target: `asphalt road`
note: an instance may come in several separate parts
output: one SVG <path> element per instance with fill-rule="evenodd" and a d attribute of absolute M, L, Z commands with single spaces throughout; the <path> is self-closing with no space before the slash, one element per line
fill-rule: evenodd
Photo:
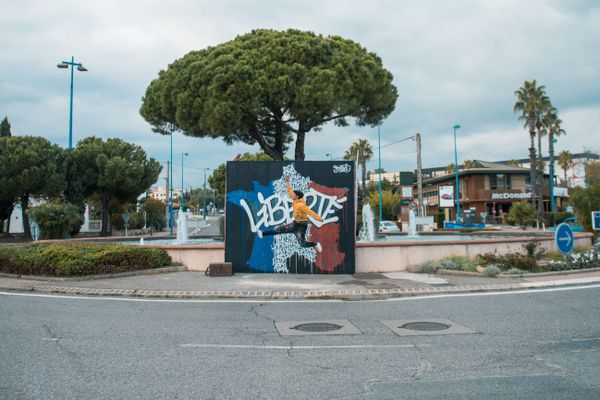
<path fill-rule="evenodd" d="M 440 399 L 600 399 L 600 287 L 583 288 L 529 293 L 484 294 L 369 302 L 265 302 L 133 301 L 108 298 L 67 298 L 0 294 L 0 399 Z M 276 326 L 287 321 L 308 321 L 312 320 L 348 320 L 360 333 L 349 335 L 280 336 Z M 430 321 L 435 319 L 450 319 L 450 331 L 460 324 L 476 332 L 461 334 L 398 336 L 380 320 Z"/>

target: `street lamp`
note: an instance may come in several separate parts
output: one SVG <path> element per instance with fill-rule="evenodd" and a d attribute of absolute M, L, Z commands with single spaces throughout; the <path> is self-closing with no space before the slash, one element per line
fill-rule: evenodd
<path fill-rule="evenodd" d="M 204 175 L 203 192 L 203 219 L 205 222 L 206 218 L 206 171 L 211 169 L 209 168 L 203 168 Z"/>
<path fill-rule="evenodd" d="M 169 183 L 169 219 L 170 235 L 173 235 L 173 133 L 171 130 L 170 135 L 170 169 L 169 174 L 170 172 Z"/>
<path fill-rule="evenodd" d="M 381 156 L 381 150 L 380 129 L 380 125 L 378 125 L 378 154 L 379 162 L 378 160 L 379 168 L 379 183 L 378 187 L 379 193 L 379 222 L 381 223 L 383 215 L 382 214 L 382 177 Z"/>
<path fill-rule="evenodd" d="M 456 192 L 456 203 L 457 211 L 456 222 L 459 223 L 460 221 L 460 198 L 459 185 L 458 168 L 457 155 L 456 134 L 456 130 L 462 127 L 458 124 L 457 124 L 453 126 L 454 132 L 454 146 L 455 166 L 455 170 Z"/>
<path fill-rule="evenodd" d="M 550 165 L 549 169 L 550 177 L 550 188 L 551 208 L 551 212 L 555 212 L 555 207 L 554 186 L 554 152 L 553 150 L 550 154 Z M 555 143 L 557 142 L 557 138 L 555 137 L 554 136 L 552 140 L 554 144 Z"/>
<path fill-rule="evenodd" d="M 184 152 L 182 152 L 181 157 L 181 186 L 182 190 L 181 199 L 181 203 L 180 212 L 185 212 L 184 190 L 184 180 L 183 178 L 184 174 L 184 170 L 183 166 L 184 162 L 184 156 L 188 156 L 188 153 Z"/>
<path fill-rule="evenodd" d="M 74 63 L 74 57 L 72 57 L 71 61 L 63 61 L 56 66 L 61 69 L 65 69 L 71 67 L 70 80 L 70 102 L 69 125 L 69 137 L 68 148 L 71 149 L 72 147 L 72 127 L 73 105 L 73 85 L 74 71 L 74 67 L 77 67 L 77 70 L 81 72 L 87 72 L 88 70 L 80 63 Z"/>

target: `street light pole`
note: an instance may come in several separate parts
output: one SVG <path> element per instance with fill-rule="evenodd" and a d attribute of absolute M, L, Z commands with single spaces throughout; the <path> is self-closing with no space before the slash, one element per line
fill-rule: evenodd
<path fill-rule="evenodd" d="M 78 71 L 85 72 L 89 71 L 80 63 L 74 63 L 74 58 L 72 55 L 71 61 L 63 61 L 57 65 L 58 68 L 65 69 L 70 67 L 70 100 L 69 123 L 69 135 L 68 148 L 71 149 L 72 147 L 72 131 L 73 109 L 73 92 L 74 70 L 75 65 Z"/>
<path fill-rule="evenodd" d="M 454 170 L 455 169 L 456 194 L 456 203 L 457 211 L 456 222 L 459 223 L 460 221 L 460 196 L 459 187 L 458 166 L 457 155 L 456 134 L 456 130 L 462 127 L 458 124 L 457 124 L 453 126 L 454 132 L 454 146 L 455 166 Z"/>
<path fill-rule="evenodd" d="M 183 178 L 184 174 L 184 170 L 183 166 L 184 162 L 184 156 L 186 156 L 189 154 L 187 153 L 182 153 L 181 156 L 181 185 L 182 189 L 181 200 L 181 210 L 179 211 L 185 212 L 184 190 L 184 180 Z"/>
<path fill-rule="evenodd" d="M 203 219 L 205 222 L 206 218 L 206 171 L 210 169 L 211 168 L 203 168 L 204 174 L 203 193 Z"/>
<path fill-rule="evenodd" d="M 173 156 L 173 133 L 171 130 L 170 137 L 170 163 L 171 167 L 169 173 L 170 171 L 170 176 L 169 183 L 170 181 L 169 194 L 169 219 L 170 235 L 173 235 L 173 162 L 172 164 Z"/>
<path fill-rule="evenodd" d="M 551 212 L 555 212 L 555 207 L 554 186 L 554 151 L 550 152 L 550 164 L 549 168 L 550 178 L 550 190 L 551 208 Z M 553 137 L 551 142 L 555 143 L 557 142 L 557 138 Z"/>
<path fill-rule="evenodd" d="M 379 222 L 381 222 L 383 217 L 382 212 L 382 177 L 381 156 L 381 150 L 380 129 L 380 125 L 378 125 L 378 156 L 379 162 L 378 160 L 379 168 L 379 184 L 378 188 L 379 192 Z"/>

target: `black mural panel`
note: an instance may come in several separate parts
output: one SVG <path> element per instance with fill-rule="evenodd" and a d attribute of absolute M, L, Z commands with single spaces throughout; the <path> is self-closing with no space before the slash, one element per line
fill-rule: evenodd
<path fill-rule="evenodd" d="M 303 161 L 299 162 L 285 161 L 234 161 L 227 163 L 225 260 L 232 263 L 235 272 L 277 272 L 327 274 L 352 274 L 355 270 L 355 173 L 354 162 L 318 161 Z M 292 189 L 303 192 L 306 205 L 321 218 L 323 222 L 310 218 L 305 238 L 308 243 L 319 243 L 323 251 L 318 252 L 318 247 L 308 247 L 293 233 L 284 233 L 271 236 L 267 234 L 294 222 L 292 200 L 287 190 L 286 177 Z"/>

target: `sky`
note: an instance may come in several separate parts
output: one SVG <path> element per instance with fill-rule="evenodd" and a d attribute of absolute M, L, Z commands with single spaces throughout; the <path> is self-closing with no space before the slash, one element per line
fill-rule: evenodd
<path fill-rule="evenodd" d="M 48 1 L 23 0 L 4 2 L 0 16 L 0 118 L 8 117 L 13 135 L 40 135 L 61 146 L 68 146 L 69 96 L 70 73 L 55 66 L 73 56 L 89 70 L 74 73 L 73 143 L 87 136 L 118 137 L 142 146 L 149 155 L 165 165 L 170 153 L 168 137 L 154 133 L 138 112 L 143 94 L 160 70 L 189 52 L 223 43 L 254 29 L 299 29 L 326 35 L 339 35 L 357 42 L 381 57 L 385 68 L 392 72 L 399 96 L 394 110 L 381 126 L 381 165 L 387 171 L 416 169 L 416 146 L 412 140 L 386 145 L 421 133 L 423 167 L 445 166 L 454 160 L 453 126 L 458 123 L 457 142 L 459 164 L 466 159 L 493 161 L 528 157 L 529 136 L 513 110 L 515 91 L 528 79 L 543 84 L 563 123 L 567 135 L 558 139 L 557 151 L 600 150 L 600 1 L 568 0 L 404 1 L 271 0 L 169 1 Z M 188 137 L 176 132 L 173 137 L 174 183 L 181 185 L 181 152 L 188 152 L 183 168 L 184 187 L 203 185 L 205 168 L 214 168 L 241 152 L 258 152 L 260 147 L 237 144 L 229 146 L 219 140 Z M 377 169 L 378 129 L 351 124 L 343 128 L 326 125 L 322 131 L 307 134 L 305 149 L 307 160 L 339 159 L 353 142 L 366 138 L 376 151 L 367 168 Z M 293 157 L 293 145 L 287 155 Z"/>

